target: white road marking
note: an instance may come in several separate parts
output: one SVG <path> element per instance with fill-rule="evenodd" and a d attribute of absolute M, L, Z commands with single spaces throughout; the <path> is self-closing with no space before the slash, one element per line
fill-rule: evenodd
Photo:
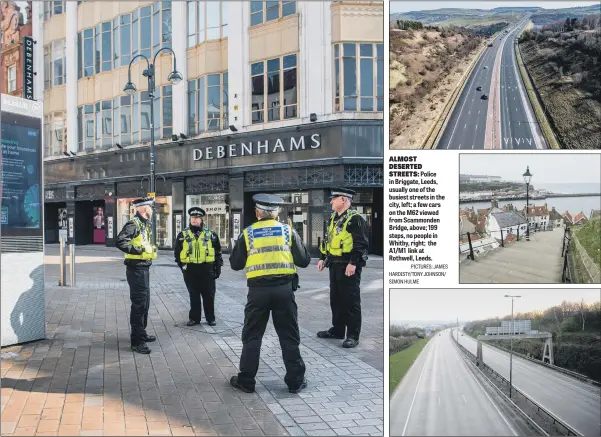
<path fill-rule="evenodd" d="M 511 425 L 509 423 L 505 417 L 500 411 L 495 403 L 494 403 L 480 383 L 473 374 L 468 367 L 464 360 L 460 361 L 463 363 L 467 370 L 467 371 L 477 384 L 480 387 L 487 398 L 503 420 L 512 432 L 514 436 L 518 435 Z"/>
<path fill-rule="evenodd" d="M 467 401 L 465 395 L 462 394 L 463 399 L 466 404 L 467 404 Z"/>
<path fill-rule="evenodd" d="M 465 129 L 467 125 L 465 123 L 464 125 L 464 129 Z"/>
<path fill-rule="evenodd" d="M 422 377 L 430 354 L 431 348 L 429 348 L 425 359 L 423 365 L 414 394 L 407 417 L 402 433 L 402 436 L 405 436 L 405 434 L 413 407 Z"/>

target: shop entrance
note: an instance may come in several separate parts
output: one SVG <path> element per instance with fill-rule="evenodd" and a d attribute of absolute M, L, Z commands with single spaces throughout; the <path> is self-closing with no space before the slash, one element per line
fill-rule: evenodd
<path fill-rule="evenodd" d="M 79 201 L 75 203 L 75 243 L 78 245 L 84 245 L 93 244 L 104 245 L 106 241 L 105 232 L 106 222 L 104 212 L 105 209 L 104 200 L 97 200 L 93 201 Z"/>
<path fill-rule="evenodd" d="M 304 243 L 307 244 L 307 232 L 308 206 L 294 206 L 290 205 L 282 208 L 279 214 L 279 221 L 287 224 L 296 230 L 296 231 Z"/>
<path fill-rule="evenodd" d="M 308 224 L 309 218 L 308 209 L 308 192 L 276 192 L 272 193 L 282 198 L 287 204 L 280 209 L 278 216 L 278 220 L 289 225 L 296 230 L 303 241 L 307 244 L 308 238 Z M 246 192 L 245 195 L 245 206 L 244 227 L 248 226 L 256 221 L 253 198 L 252 197 L 255 193 Z"/>
<path fill-rule="evenodd" d="M 54 244 L 58 243 L 61 236 L 67 237 L 67 218 L 66 203 L 46 203 L 44 206 L 44 226 L 45 244 Z"/>

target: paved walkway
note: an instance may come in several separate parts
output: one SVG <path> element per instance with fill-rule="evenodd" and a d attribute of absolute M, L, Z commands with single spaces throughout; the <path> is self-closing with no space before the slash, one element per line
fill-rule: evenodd
<path fill-rule="evenodd" d="M 537 232 L 530 236 L 530 241 L 522 240 L 498 249 L 473 261 L 464 262 L 460 263 L 460 283 L 560 283 L 563 259 L 561 255 L 562 243 L 564 228 L 556 228 L 552 231 Z"/>
<path fill-rule="evenodd" d="M 362 281 L 363 328 L 360 346 L 352 350 L 342 349 L 341 341 L 317 339 L 314 332 L 329 327 L 330 313 L 326 274 L 319 274 L 314 265 L 301 271 L 301 289 L 297 291 L 302 354 L 306 364 L 309 387 L 298 395 L 289 394 L 283 380 L 285 371 L 281 357 L 281 350 L 273 326 L 269 323 L 263 342 L 256 394 L 244 394 L 229 387 L 229 378 L 237 373 L 242 344 L 240 340 L 246 292 L 244 274 L 230 270 L 227 262 L 218 284 L 216 303 L 217 326 L 187 327 L 188 298 L 181 274 L 171 261 L 173 255 L 166 251 L 151 270 L 151 299 L 149 331 L 159 339 L 150 345 L 153 351 L 149 356 L 133 354 L 129 347 L 129 293 L 120 254 L 112 249 L 78 248 L 76 288 L 58 287 L 57 247 L 48 249 L 46 271 L 47 293 L 47 340 L 2 349 L 1 435 L 383 435 L 383 276 L 381 261 L 377 260 L 364 269 Z"/>

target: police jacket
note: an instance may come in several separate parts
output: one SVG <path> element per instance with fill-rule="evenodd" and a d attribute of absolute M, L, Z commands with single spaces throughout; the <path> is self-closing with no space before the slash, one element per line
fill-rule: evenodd
<path fill-rule="evenodd" d="M 116 242 L 116 246 L 123 252 L 127 254 L 140 255 L 144 252 L 144 250 L 131 245 L 131 240 L 140 235 L 140 230 L 133 220 L 129 220 L 125 225 L 117 237 Z M 124 264 L 129 267 L 148 267 L 152 264 L 152 260 L 146 259 L 125 259 Z M 136 213 L 136 217 L 147 226 L 151 226 L 151 223 L 147 219 Z"/>
<path fill-rule="evenodd" d="M 308 251 L 297 232 L 291 228 L 292 233 L 291 238 L 291 243 L 290 247 L 293 258 L 294 264 L 299 267 L 304 268 L 310 265 L 311 257 Z M 236 271 L 244 270 L 246 265 L 248 255 L 243 231 L 238 238 L 230 255 L 229 261 L 232 269 Z M 294 275 L 272 275 L 268 276 L 247 279 L 247 283 L 248 287 L 276 286 L 286 284 L 293 280 Z M 265 218 L 260 220 L 273 220 L 270 218 Z"/>
<path fill-rule="evenodd" d="M 218 236 L 215 232 L 211 231 L 210 242 L 214 251 L 214 261 L 208 262 L 201 264 L 188 263 L 187 269 L 204 266 L 208 268 L 209 265 L 212 270 L 214 263 L 220 267 L 223 263 L 220 241 Z M 181 269 L 186 263 L 182 262 L 181 255 L 186 237 L 185 230 L 177 235 L 174 248 L 174 255 L 175 261 Z M 197 240 L 200 234 L 204 231 L 204 223 L 200 226 L 195 226 L 189 225 L 188 228 L 192 233 Z"/>
<path fill-rule="evenodd" d="M 355 265 L 361 267 L 365 266 L 367 258 L 369 243 L 367 233 L 367 224 L 364 218 L 359 214 L 355 214 L 348 222 L 346 226 L 346 231 L 352 235 L 353 247 L 350 253 L 346 253 L 339 256 L 334 256 L 330 255 L 331 261 L 338 263 L 342 263 Z M 333 212 L 334 223 L 338 221 L 342 215 Z M 320 256 L 320 260 L 324 260 L 326 256 L 323 252 Z M 329 227 L 331 221 L 328 221 L 326 226 Z"/>

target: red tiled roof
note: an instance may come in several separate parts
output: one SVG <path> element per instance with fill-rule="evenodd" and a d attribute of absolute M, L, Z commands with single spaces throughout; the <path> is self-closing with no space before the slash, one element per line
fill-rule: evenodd
<path fill-rule="evenodd" d="M 585 215 L 581 212 L 574 217 L 573 225 L 574 224 L 576 224 L 582 221 L 587 221 L 587 219 Z"/>
<path fill-rule="evenodd" d="M 528 215 L 531 216 L 548 216 L 549 212 L 546 206 L 536 206 L 534 205 L 529 207 Z M 526 210 L 526 208 L 523 209 Z"/>

